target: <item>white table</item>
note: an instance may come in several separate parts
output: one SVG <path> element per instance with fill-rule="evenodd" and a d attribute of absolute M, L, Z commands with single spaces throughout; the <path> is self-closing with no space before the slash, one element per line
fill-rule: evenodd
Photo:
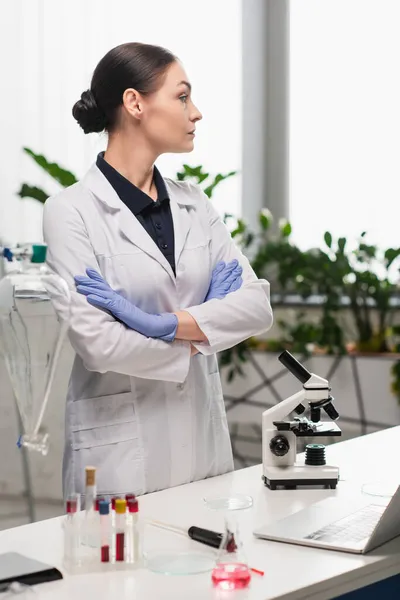
<path fill-rule="evenodd" d="M 236 492 L 252 495 L 254 502 L 254 508 L 243 514 L 243 538 L 249 565 L 265 571 L 264 577 L 253 575 L 250 587 L 242 592 L 218 592 L 212 587 L 210 573 L 188 576 L 164 576 L 141 569 L 131 572 L 98 573 L 82 575 L 65 575 L 64 580 L 37 586 L 39 599 L 76 600 L 96 599 L 197 600 L 224 598 L 242 598 L 248 600 L 290 599 L 325 600 L 400 573 L 400 537 L 364 556 L 310 548 L 255 539 L 251 533 L 255 526 L 290 514 L 317 500 L 336 494 L 345 494 L 352 486 L 360 488 L 363 483 L 395 474 L 398 464 L 400 437 L 400 426 L 338 444 L 327 448 L 328 463 L 340 465 L 342 479 L 336 490 L 269 491 L 261 482 L 261 465 L 218 477 L 144 496 L 140 501 L 141 515 L 184 526 L 196 525 L 222 531 L 222 515 L 205 509 L 203 496 Z M 0 532 L 0 552 L 17 551 L 56 566 L 62 570 L 62 535 L 61 518 L 56 518 Z M 146 543 L 148 549 L 168 544 L 172 547 L 212 552 L 211 549 L 178 535 L 150 528 Z"/>

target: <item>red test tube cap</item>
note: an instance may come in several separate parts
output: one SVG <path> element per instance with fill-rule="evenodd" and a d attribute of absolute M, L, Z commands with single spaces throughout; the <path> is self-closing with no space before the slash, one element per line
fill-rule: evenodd
<path fill-rule="evenodd" d="M 138 513 L 139 511 L 139 504 L 137 499 L 136 498 L 128 500 L 128 507 L 129 513 Z"/>

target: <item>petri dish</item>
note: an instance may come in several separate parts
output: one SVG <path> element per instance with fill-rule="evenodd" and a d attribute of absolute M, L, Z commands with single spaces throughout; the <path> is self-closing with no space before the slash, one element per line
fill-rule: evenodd
<path fill-rule="evenodd" d="M 236 510 L 241 510 L 246 509 L 252 507 L 253 503 L 253 499 L 251 496 L 240 494 L 233 494 L 229 496 L 221 496 L 217 495 L 213 496 L 208 496 L 203 499 L 207 507 L 212 510 L 219 510 L 223 511 Z"/>
<path fill-rule="evenodd" d="M 393 497 L 399 486 L 399 484 L 391 482 L 385 481 L 374 481 L 372 482 L 368 482 L 362 485 L 361 489 L 364 494 L 372 496 L 385 498 L 389 498 Z"/>
<path fill-rule="evenodd" d="M 198 552 L 172 551 L 154 551 L 145 554 L 145 566 L 151 571 L 166 575 L 188 575 L 209 572 L 215 567 L 215 556 L 209 554 Z"/>

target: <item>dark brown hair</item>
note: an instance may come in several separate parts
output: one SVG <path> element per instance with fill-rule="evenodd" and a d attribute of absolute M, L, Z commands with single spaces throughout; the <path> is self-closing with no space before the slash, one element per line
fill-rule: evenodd
<path fill-rule="evenodd" d="M 85 133 L 98 132 L 105 130 L 112 131 L 116 122 L 118 108 L 122 105 L 123 92 L 129 88 L 134 88 L 143 95 L 148 95 L 158 90 L 169 65 L 178 59 L 171 52 L 164 48 L 152 45 L 139 43 L 127 43 L 118 46 L 109 51 L 100 61 L 94 71 L 91 83 L 90 89 L 83 92 L 80 99 L 73 105 L 72 114 Z"/>

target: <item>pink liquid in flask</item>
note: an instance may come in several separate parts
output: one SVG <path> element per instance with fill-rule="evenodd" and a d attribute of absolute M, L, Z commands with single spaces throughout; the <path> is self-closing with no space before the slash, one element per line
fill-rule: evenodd
<path fill-rule="evenodd" d="M 242 563 L 218 563 L 212 573 L 212 581 L 214 585 L 221 589 L 228 590 L 243 589 L 249 585 L 251 578 L 250 570 L 246 564 Z"/>

